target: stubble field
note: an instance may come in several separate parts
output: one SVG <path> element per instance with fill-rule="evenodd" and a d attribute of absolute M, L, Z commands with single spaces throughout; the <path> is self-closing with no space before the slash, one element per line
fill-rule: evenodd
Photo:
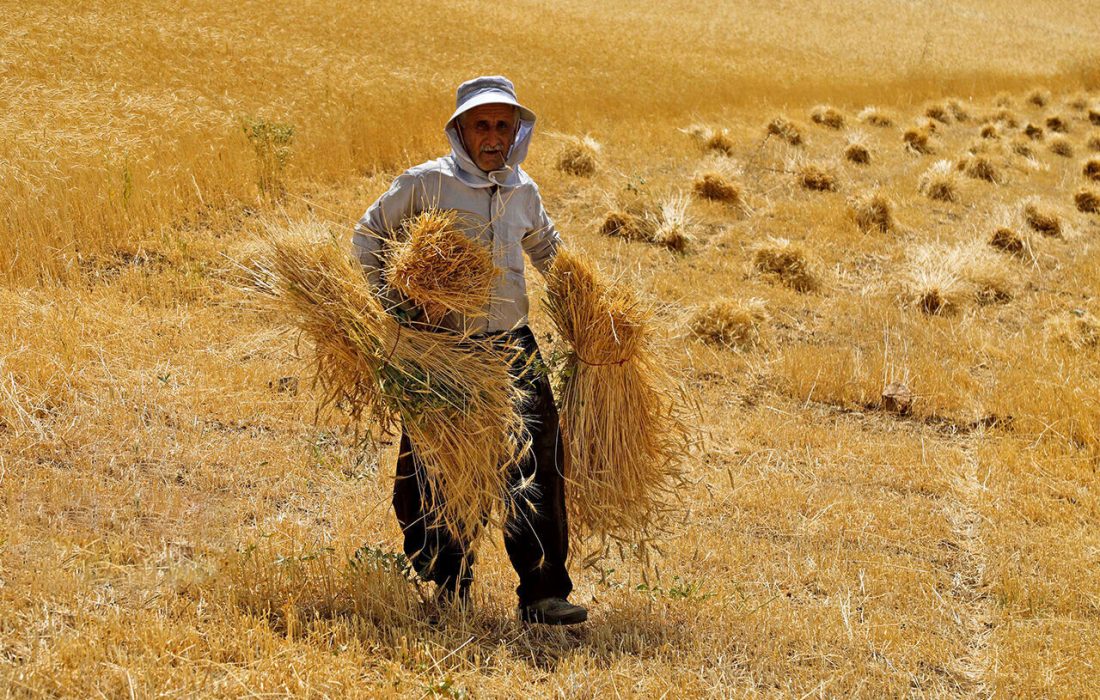
<path fill-rule="evenodd" d="M 285 4 L 189 2 L 0 3 L 0 560 L 0 689 L 9 696 L 237 696 L 268 695 L 448 697 L 861 696 L 1094 696 L 1100 693 L 1100 300 L 1100 77 L 1094 45 L 1100 22 L 1074 3 L 848 3 L 662 3 L 364 4 L 330 0 Z M 433 621 L 416 588 L 394 571 L 400 536 L 389 505 L 395 440 L 359 444 L 338 415 L 318 415 L 297 337 L 255 302 L 248 275 L 267 225 L 312 219 L 349 238 L 351 224 L 402 168 L 441 154 L 455 85 L 476 73 L 508 74 L 540 121 L 527 167 L 567 242 L 658 305 L 670 360 L 698 405 L 700 443 L 689 465 L 684 514 L 650 570 L 616 554 L 571 572 L 591 621 L 569 631 L 528 628 L 514 621 L 514 578 L 497 535 L 482 542 L 474 610 Z M 602 234 L 609 212 L 639 216 L 641 241 Z M 595 172 L 579 176 L 558 167 L 563 154 L 594 156 Z M 555 344 L 539 310 L 531 320 L 547 351 Z M 593 155 L 572 139 L 588 135 L 601 146 Z M 532 271 L 533 309 L 543 287 Z"/>

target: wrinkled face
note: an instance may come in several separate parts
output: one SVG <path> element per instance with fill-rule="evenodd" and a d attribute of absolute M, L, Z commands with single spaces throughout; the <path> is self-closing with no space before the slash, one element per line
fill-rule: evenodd
<path fill-rule="evenodd" d="M 475 107 L 462 114 L 459 119 L 459 128 L 466 151 L 480 169 L 487 172 L 503 168 L 509 150 L 514 140 L 517 123 L 517 111 L 514 106 L 503 104 L 488 104 Z"/>

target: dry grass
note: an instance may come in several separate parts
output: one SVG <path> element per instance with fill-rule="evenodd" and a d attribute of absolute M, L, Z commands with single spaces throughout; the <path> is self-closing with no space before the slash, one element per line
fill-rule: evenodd
<path fill-rule="evenodd" d="M 776 136 L 786 143 L 792 146 L 800 146 L 804 144 L 803 128 L 797 123 L 783 116 L 779 116 L 771 120 L 766 127 L 766 133 L 770 135 Z"/>
<path fill-rule="evenodd" d="M 1074 309 L 1061 312 L 1046 319 L 1043 324 L 1044 334 L 1049 341 L 1062 343 L 1074 350 L 1080 350 L 1094 348 L 1100 345 L 1100 321 L 1094 315 L 1083 309 Z"/>
<path fill-rule="evenodd" d="M 1033 159 L 1035 155 L 1034 149 L 1027 139 L 1017 138 L 1011 143 L 1011 151 L 1016 155 L 1029 159 Z"/>
<path fill-rule="evenodd" d="M 525 452 L 526 435 L 518 409 L 524 397 L 512 386 L 507 359 L 517 350 L 456 335 L 401 327 L 368 289 L 363 274 L 341 245 L 328 238 L 323 228 L 307 224 L 271 234 L 271 256 L 256 281 L 270 296 L 272 304 L 313 343 L 310 363 L 323 394 L 322 406 L 343 406 L 357 424 L 367 421 L 389 431 L 399 420 L 422 459 L 434 499 L 424 506 L 433 521 L 467 543 L 477 540 L 486 519 L 495 515 L 499 523 L 511 507 L 513 496 L 506 488 L 506 473 Z M 452 238 L 446 218 L 433 215 L 413 221 L 421 238 L 435 242 Z M 404 254 L 432 253 L 414 243 Z M 439 267 L 431 259 L 424 267 Z"/>
<path fill-rule="evenodd" d="M 743 187 L 740 183 L 727 177 L 722 173 L 715 171 L 706 171 L 695 176 L 692 182 L 692 190 L 695 195 L 701 198 L 713 201 L 717 201 L 740 206 L 744 201 Z"/>
<path fill-rule="evenodd" d="M 1091 151 L 1100 152 L 1100 135 L 1092 135 L 1086 142 L 1086 148 Z"/>
<path fill-rule="evenodd" d="M 861 231 L 870 232 L 886 233 L 896 229 L 897 225 L 893 214 L 894 204 L 886 195 L 878 191 L 871 191 L 862 194 L 852 199 L 848 203 L 849 212 Z"/>
<path fill-rule="evenodd" d="M 565 173 L 582 177 L 589 177 L 597 173 L 600 167 L 600 159 L 601 145 L 590 136 L 578 137 L 572 136 L 566 138 L 563 146 L 558 155 L 557 168 Z"/>
<path fill-rule="evenodd" d="M 556 328 L 572 349 L 566 360 L 560 400 L 563 426 L 571 458 L 568 471 L 570 523 L 584 536 L 602 541 L 613 539 L 635 547 L 643 545 L 662 527 L 671 507 L 689 445 L 687 426 L 678 419 L 673 383 L 664 363 L 654 354 L 652 315 L 626 287 L 606 285 L 590 262 L 566 250 L 557 254 L 547 280 L 546 310 Z"/>
<path fill-rule="evenodd" d="M 491 290 L 500 272 L 494 265 L 491 253 L 487 247 L 467 237 L 459 225 L 458 213 L 428 210 L 408 220 L 403 227 L 403 238 L 390 246 L 383 275 L 388 285 L 422 309 L 428 323 L 440 322 L 447 313 L 454 312 L 463 316 L 474 318 L 488 314 Z"/>
<path fill-rule="evenodd" d="M 1048 114 L 1025 104 L 1023 87 L 1038 79 L 1059 96 L 1086 91 L 1095 114 L 1095 20 L 1077 3 L 1053 0 L 1023 22 L 1018 4 L 982 0 L 960 12 L 924 3 L 871 3 L 854 14 L 814 0 L 777 13 L 771 4 L 627 3 L 497 4 L 463 16 L 461 24 L 540 118 L 525 167 L 569 245 L 659 301 L 653 328 L 684 326 L 683 309 L 731 295 L 765 300 L 770 344 L 739 354 L 675 336 L 661 356 L 705 410 L 691 422 L 707 435 L 678 489 L 690 509 L 647 570 L 617 548 L 592 567 L 573 564 L 574 599 L 591 609 L 587 627 L 563 634 L 514 621 L 515 577 L 498 537 L 482 537 L 472 609 L 440 610 L 401 578 L 400 536 L 390 505 L 396 445 L 370 424 L 366 443 L 345 430 L 341 412 L 313 413 L 323 393 L 304 376 L 299 358 L 311 343 L 281 331 L 286 317 L 250 305 L 235 261 L 254 266 L 261 220 L 324 216 L 346 245 L 350 225 L 403 168 L 447 152 L 440 130 L 456 85 L 476 69 L 468 41 L 454 40 L 455 9 L 442 4 L 312 3 L 63 3 L 49 0 L 1 9 L 0 164 L 0 686 L 16 697 L 469 696 L 1097 697 L 1100 693 L 1095 567 L 1100 406 L 1096 348 L 1047 341 L 1042 320 L 1066 310 L 1097 314 L 1094 217 L 1074 212 L 1083 234 L 1052 242 L 1013 222 L 1037 247 L 1027 265 L 1001 254 L 1021 286 L 1011 302 L 933 318 L 892 294 L 909 247 L 940 239 L 948 247 L 993 230 L 998 210 L 1031 195 L 1064 206 L 1084 182 L 1080 167 L 1035 148 L 1033 161 L 987 152 L 1009 177 L 960 206 L 930 206 L 913 183 L 931 159 L 904 153 L 899 133 L 870 128 L 871 168 L 845 167 L 845 189 L 889 191 L 906 229 L 895 236 L 861 236 L 847 220 L 842 198 L 792 192 L 785 143 L 757 132 L 779 109 L 797 115 L 826 100 L 846 110 L 872 102 L 908 127 L 926 102 L 962 94 L 974 114 L 996 114 L 992 94 L 1006 92 L 1021 124 Z M 700 245 L 683 256 L 607 240 L 596 232 L 605 196 L 635 215 L 627 194 L 656 199 L 692 180 L 700 153 L 675 129 L 691 120 L 727 126 L 746 167 L 740 179 L 755 212 L 692 203 Z M 811 243 L 829 291 L 808 296 L 744 270 L 753 242 L 784 232 Z M 590 181 L 559 172 L 545 125 L 570 133 L 600 132 L 605 167 Z M 942 154 L 960 154 L 980 128 L 941 127 L 933 143 Z M 829 159 L 844 149 L 842 134 L 820 129 L 805 157 Z M 898 382 L 911 390 L 911 409 L 887 412 L 883 392 Z M 1065 111 L 1079 154 L 1087 152 L 1084 113 Z M 542 342 L 553 326 L 537 303 L 530 321 Z M 1007 150 L 1022 133 L 998 121 Z M 540 277 L 529 269 L 531 297 L 542 296 Z M 551 344 L 544 355 L 552 365 L 567 347 Z"/>
<path fill-rule="evenodd" d="M 813 123 L 833 129 L 839 130 L 845 127 L 845 120 L 844 116 L 840 111 L 833 107 L 828 105 L 818 105 L 811 110 L 810 116 Z"/>
<path fill-rule="evenodd" d="M 751 298 L 742 300 L 718 300 L 703 305 L 695 309 L 690 318 L 689 327 L 692 334 L 705 342 L 740 351 L 749 351 L 769 345 L 769 336 L 767 324 L 769 319 L 764 302 L 760 299 Z"/>
<path fill-rule="evenodd" d="M 980 134 L 981 138 L 986 139 L 1001 139 L 1001 134 L 998 128 L 995 124 L 986 124 L 981 127 Z"/>
<path fill-rule="evenodd" d="M 1088 118 L 1090 123 L 1095 126 L 1100 126 L 1100 109 L 1094 108 L 1088 109 Z"/>
<path fill-rule="evenodd" d="M 752 261 L 753 268 L 759 272 L 776 277 L 785 285 L 799 292 L 813 292 L 821 287 L 820 279 L 811 264 L 808 254 L 802 247 L 786 239 L 771 238 L 757 246 L 753 252 Z"/>
<path fill-rule="evenodd" d="M 1081 188 L 1074 194 L 1074 202 L 1078 211 L 1085 213 L 1100 214 L 1100 193 L 1088 188 Z"/>
<path fill-rule="evenodd" d="M 1003 128 L 1010 129 L 1015 129 L 1019 127 L 1019 122 L 1015 113 L 1011 109 L 1003 108 L 994 112 L 991 117 L 992 120 L 1000 124 Z"/>
<path fill-rule="evenodd" d="M 955 202 L 959 201 L 959 185 L 957 173 L 950 161 L 940 160 L 931 165 L 920 177 L 918 181 L 918 191 L 930 199 L 940 201 Z"/>
<path fill-rule="evenodd" d="M 795 174 L 798 184 L 804 189 L 821 192 L 832 192 L 839 190 L 839 181 L 835 169 L 831 166 L 822 162 L 801 162 L 794 165 Z"/>
<path fill-rule="evenodd" d="M 867 106 L 858 113 L 857 120 L 868 125 L 882 128 L 886 128 L 894 126 L 895 120 L 889 113 L 875 106 Z"/>

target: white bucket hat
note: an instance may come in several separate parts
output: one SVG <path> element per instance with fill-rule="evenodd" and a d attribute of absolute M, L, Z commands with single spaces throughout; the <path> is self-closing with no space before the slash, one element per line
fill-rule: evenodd
<path fill-rule="evenodd" d="M 534 122 L 536 118 L 534 113 L 522 105 L 517 100 L 513 83 L 503 76 L 481 76 L 462 83 L 457 89 L 456 100 L 456 109 L 447 122 L 451 122 L 463 113 L 475 107 L 487 104 L 505 104 L 517 107 L 522 120 Z"/>

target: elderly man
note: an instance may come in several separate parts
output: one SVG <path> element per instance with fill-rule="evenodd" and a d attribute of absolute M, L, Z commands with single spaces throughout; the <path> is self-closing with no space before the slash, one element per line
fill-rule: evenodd
<path fill-rule="evenodd" d="M 518 102 L 512 83 L 501 76 L 484 76 L 466 82 L 458 87 L 456 109 L 445 126 L 452 153 L 406 170 L 368 210 L 355 227 L 353 249 L 374 289 L 399 313 L 409 312 L 408 305 L 387 288 L 381 272 L 386 241 L 402 235 L 401 223 L 410 216 L 431 208 L 456 211 L 467 235 L 491 250 L 495 264 L 501 272 L 484 315 L 467 319 L 450 314 L 441 324 L 452 330 L 510 338 L 525 350 L 512 374 L 531 396 L 523 411 L 533 447 L 509 479 L 530 481 L 531 507 L 519 507 L 504 529 L 506 551 L 519 577 L 519 616 L 523 621 L 551 624 L 573 624 L 586 621 L 588 611 L 565 600 L 573 588 L 566 566 L 568 539 L 563 470 L 564 449 L 554 400 L 546 376 L 517 369 L 530 358 L 542 364 L 535 338 L 526 324 L 528 307 L 524 274 L 524 250 L 537 269 L 544 274 L 562 241 L 543 207 L 537 186 L 519 166 L 527 154 L 536 116 Z M 430 497 L 421 465 L 406 433 L 402 435 L 397 465 L 393 504 L 404 534 L 404 550 L 421 577 L 436 582 L 441 601 L 467 600 L 475 558 L 467 543 L 456 541 L 423 510 Z"/>

